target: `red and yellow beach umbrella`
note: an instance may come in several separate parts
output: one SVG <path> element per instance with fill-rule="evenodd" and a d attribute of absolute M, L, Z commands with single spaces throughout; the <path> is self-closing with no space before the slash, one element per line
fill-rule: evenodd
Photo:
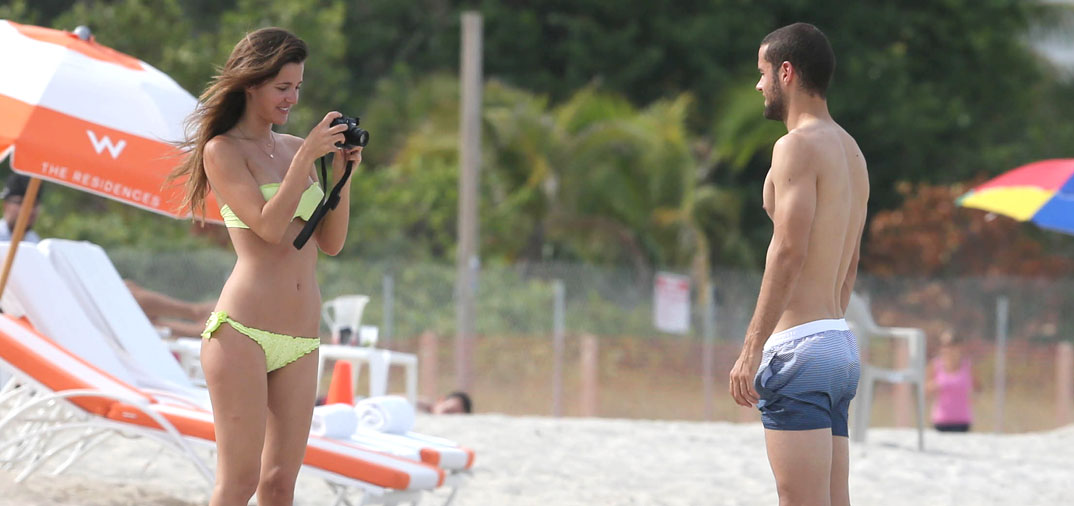
<path fill-rule="evenodd" d="M 84 28 L 79 34 L 0 20 L 0 160 L 8 156 L 13 171 L 33 177 L 27 192 L 25 210 L 29 210 L 41 179 L 69 186 L 172 217 L 185 218 L 191 213 L 178 209 L 182 196 L 180 186 L 165 185 L 168 175 L 182 155 L 174 143 L 184 138 L 184 121 L 195 108 L 197 100 L 164 73 L 138 59 L 97 43 Z M 221 221 L 215 203 L 207 206 L 210 221 Z M 13 240 L 21 239 L 24 223 L 13 230 Z M 0 279 L 0 291 L 7 274 L 7 265 Z"/>
<path fill-rule="evenodd" d="M 957 202 L 961 206 L 980 209 L 1008 216 L 1021 221 L 1029 221 L 1043 228 L 1074 234 L 1074 159 L 1052 159 L 1032 163 L 1011 170 L 978 186 L 959 198 Z"/>

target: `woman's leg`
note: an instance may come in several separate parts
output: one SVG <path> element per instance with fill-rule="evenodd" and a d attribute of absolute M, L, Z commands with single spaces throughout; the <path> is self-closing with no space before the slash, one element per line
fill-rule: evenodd
<path fill-rule="evenodd" d="M 314 351 L 287 365 L 268 374 L 268 411 L 264 447 L 261 465 L 262 471 L 257 493 L 259 506 L 292 506 L 297 476 L 303 460 L 308 438 L 315 399 L 318 352 Z"/>
<path fill-rule="evenodd" d="M 265 357 L 262 348 L 254 341 L 225 324 L 214 332 L 211 339 L 202 341 L 201 361 L 213 407 L 218 455 L 216 481 L 209 506 L 246 506 L 256 490 L 260 473 L 260 459 L 265 436 L 265 424 L 267 413 L 267 386 Z"/>

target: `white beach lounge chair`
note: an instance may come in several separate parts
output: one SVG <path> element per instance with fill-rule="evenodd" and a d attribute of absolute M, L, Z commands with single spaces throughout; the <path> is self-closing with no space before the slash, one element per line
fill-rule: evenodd
<path fill-rule="evenodd" d="M 197 351 L 200 347 L 200 339 L 174 336 L 173 347 L 159 337 L 159 332 L 143 311 L 103 249 L 93 243 L 58 239 L 45 239 L 36 246 L 44 253 L 82 307 L 103 333 L 111 337 L 133 356 L 138 357 L 147 368 L 156 372 L 158 376 L 181 385 L 192 386 L 194 381 L 203 385 Z M 164 353 L 170 349 L 181 356 Z"/>
<path fill-rule="evenodd" d="M 198 408 L 169 404 L 114 377 L 74 355 L 40 334 L 29 325 L 5 314 L 0 317 L 0 365 L 14 377 L 0 392 L 0 464 L 11 468 L 22 467 L 15 481 L 21 481 L 56 459 L 64 459 L 52 472 L 59 473 L 88 456 L 89 451 L 113 434 L 146 436 L 183 455 L 206 480 L 207 491 L 211 487 L 213 474 L 209 465 L 192 447 L 192 442 L 213 449 L 215 437 L 211 412 Z M 337 504 L 349 504 L 348 495 L 354 487 L 363 491 L 362 504 L 378 503 L 417 502 L 422 491 L 434 489 L 443 482 L 443 471 L 428 465 L 370 451 L 360 447 L 311 437 L 302 469 L 323 477 L 337 495 Z"/>
<path fill-rule="evenodd" d="M 180 337 L 168 345 L 161 340 L 157 332 L 132 295 L 104 250 L 94 243 L 57 239 L 45 239 L 38 246 L 48 258 L 95 325 L 148 370 L 159 371 L 158 377 L 180 384 L 190 385 L 192 380 L 203 385 L 203 379 L 200 374 L 200 339 Z M 320 348 L 318 366 L 318 379 L 322 373 L 324 362 L 329 359 L 347 360 L 357 364 L 364 362 L 369 364 L 370 396 L 385 395 L 390 364 L 405 365 L 407 374 L 407 397 L 413 404 L 416 400 L 417 376 L 416 357 L 403 353 L 328 344 Z M 179 354 L 179 364 L 163 349 L 168 349 Z"/>
<path fill-rule="evenodd" d="M 5 312 L 26 315 L 32 324 L 46 327 L 41 332 L 53 335 L 60 346 L 81 350 L 72 353 L 132 389 L 154 398 L 158 404 L 171 403 L 170 409 L 182 409 L 198 415 L 202 421 L 212 419 L 208 408 L 208 397 L 204 389 L 182 387 L 154 377 L 148 372 L 138 367 L 136 361 L 109 339 L 103 336 L 89 320 L 40 250 L 30 245 L 22 244 L 2 302 Z M 307 463 L 328 451 L 366 452 L 378 459 L 388 456 L 372 452 L 358 444 L 323 440 L 311 438 L 310 449 L 307 453 Z M 356 476 L 343 475 L 347 480 L 336 479 L 318 465 L 308 465 L 303 469 L 325 476 L 344 502 L 350 487 L 364 482 Z M 369 487 L 358 487 L 371 497 L 387 497 L 397 501 L 399 494 L 389 493 L 394 482 L 387 488 L 374 484 Z M 443 472 L 426 465 L 425 479 L 430 471 L 435 475 Z M 430 490 L 443 482 L 439 474 L 433 486 L 424 488 Z M 0 255 L 6 252 L 7 242 L 0 245 Z M 430 480 L 419 480 L 424 487 Z M 405 467 L 418 463 L 408 462 Z"/>
<path fill-rule="evenodd" d="M 206 480 L 209 487 L 212 483 L 212 471 L 173 427 L 156 412 L 146 407 L 155 401 L 151 397 L 79 358 L 38 333 L 26 322 L 5 314 L 0 316 L 0 367 L 12 377 L 0 390 L 0 465 L 8 469 L 23 466 L 15 481 L 20 482 L 55 458 L 66 457 L 53 472 L 57 474 L 68 468 L 95 446 L 114 433 L 146 435 L 183 454 Z M 145 417 L 156 423 L 157 431 L 149 431 L 109 417 L 113 407 L 120 402 L 127 403 L 132 411 L 142 410 Z"/>
<path fill-rule="evenodd" d="M 144 368 L 137 364 L 164 364 L 175 360 L 164 347 L 137 346 L 125 350 L 121 343 L 140 340 L 160 341 L 104 252 L 97 246 L 90 243 L 48 239 L 36 248 L 21 244 L 20 255 L 26 252 L 26 259 L 18 263 L 19 276 L 13 275 L 4 300 L 26 314 L 32 323 L 40 322 L 49 327 L 61 345 L 80 345 L 87 358 L 107 370 L 133 380 L 135 385 L 160 399 L 171 398 L 173 404 L 210 411 L 207 391 L 186 381 L 172 381 L 153 377 L 154 368 Z M 451 491 L 447 503 L 452 500 L 474 461 L 473 451 L 441 438 L 416 434 L 405 437 L 376 433 L 355 434 L 349 442 L 363 448 L 422 461 L 450 472 L 446 484 Z M 103 325 L 108 328 L 127 328 L 124 339 L 94 330 L 87 312 L 98 315 L 101 321 L 114 320 Z M 108 359 L 113 352 L 124 358 L 118 361 Z M 41 262 L 43 252 L 48 252 L 49 262 Z M 62 265 L 58 273 L 51 267 L 58 263 Z M 31 275 L 22 277 L 24 270 Z"/>
<path fill-rule="evenodd" d="M 209 398 L 206 389 L 193 386 L 184 374 L 163 376 L 156 375 L 156 368 L 164 370 L 168 360 L 175 361 L 166 350 L 161 349 L 164 358 L 153 358 L 154 349 L 150 346 L 134 346 L 133 351 L 141 354 L 135 357 L 119 340 L 101 328 L 104 322 L 94 320 L 83 308 L 66 282 L 62 279 L 43 252 L 34 245 L 22 243 L 19 247 L 8 283 L 0 302 L 4 312 L 16 316 L 25 316 L 36 329 L 76 355 L 111 375 L 142 390 L 153 391 L 162 395 L 173 395 L 194 401 L 200 406 L 208 406 Z M 0 254 L 6 254 L 10 243 L 0 241 Z"/>
<path fill-rule="evenodd" d="M 47 255 L 62 281 L 75 293 L 78 304 L 88 313 L 98 315 L 114 338 L 137 363 L 149 364 L 177 363 L 164 346 L 144 346 L 138 341 L 160 341 L 150 322 L 136 302 L 103 249 L 89 242 L 50 239 L 41 242 L 37 248 Z M 357 431 L 351 438 L 353 442 L 398 455 L 417 454 L 423 462 L 437 466 L 456 475 L 471 468 L 474 460 L 474 452 L 449 440 L 416 433 L 404 435 L 386 434 L 369 430 Z M 344 352 L 357 349 L 349 346 L 322 346 L 322 348 L 342 348 Z M 451 479 L 450 484 L 457 487 L 461 479 Z M 187 380 L 184 390 L 192 387 Z M 63 307 L 54 304 L 48 307 Z"/>
<path fill-rule="evenodd" d="M 37 247 L 44 252 L 71 292 L 97 327 L 117 342 L 146 369 L 153 371 L 155 376 L 185 387 L 193 386 L 188 376 L 169 352 L 164 342 L 159 339 L 145 339 L 145 335 L 158 335 L 154 327 L 143 311 L 131 311 L 139 305 L 110 261 L 99 261 L 108 259 L 102 249 L 90 243 L 51 239 L 40 241 Z"/>

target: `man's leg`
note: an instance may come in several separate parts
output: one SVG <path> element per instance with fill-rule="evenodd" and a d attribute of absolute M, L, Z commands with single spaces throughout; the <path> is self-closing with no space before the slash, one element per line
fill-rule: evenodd
<path fill-rule="evenodd" d="M 780 506 L 828 506 L 832 504 L 830 486 L 833 477 L 833 439 L 830 428 L 808 430 L 764 430 L 768 457 L 776 480 Z"/>
<path fill-rule="evenodd" d="M 849 477 L 849 442 L 848 437 L 838 436 L 832 436 L 832 443 L 831 479 L 830 484 L 831 506 L 850 506 L 850 501 L 848 481 Z"/>
<path fill-rule="evenodd" d="M 846 384 L 847 389 L 842 400 L 835 407 L 832 414 L 832 452 L 831 481 L 830 485 L 832 506 L 849 506 L 850 502 L 848 481 L 849 475 L 849 442 L 848 419 L 850 402 L 857 387 L 856 372 L 855 379 Z"/>

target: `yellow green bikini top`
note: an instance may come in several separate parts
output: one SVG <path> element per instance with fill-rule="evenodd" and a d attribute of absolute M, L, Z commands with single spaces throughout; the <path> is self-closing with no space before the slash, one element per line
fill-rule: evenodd
<path fill-rule="evenodd" d="M 324 195 L 323 190 L 315 181 L 303 192 L 298 206 L 292 219 L 297 218 L 308 220 L 318 205 L 322 200 Z M 221 206 L 221 214 L 227 228 L 250 228 L 238 218 L 228 205 L 225 204 Z M 267 202 L 277 193 L 280 183 L 268 183 L 260 186 L 260 191 Z"/>

